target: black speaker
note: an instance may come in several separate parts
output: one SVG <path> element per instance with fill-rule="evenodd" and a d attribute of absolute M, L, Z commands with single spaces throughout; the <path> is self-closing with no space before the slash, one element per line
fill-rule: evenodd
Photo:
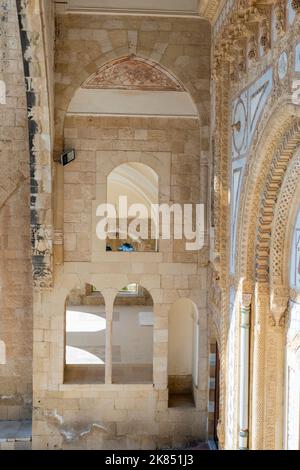
<path fill-rule="evenodd" d="M 74 148 L 63 153 L 60 158 L 60 163 L 64 166 L 65 166 L 71 162 L 75 160 L 76 156 Z"/>

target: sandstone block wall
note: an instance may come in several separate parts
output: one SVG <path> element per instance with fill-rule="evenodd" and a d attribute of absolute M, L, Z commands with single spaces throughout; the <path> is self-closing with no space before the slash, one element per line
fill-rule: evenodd
<path fill-rule="evenodd" d="M 0 343 L 1 347 L 0 368 L 0 419 L 9 420 L 17 420 L 31 417 L 32 384 L 32 289 L 29 196 L 29 161 L 27 123 L 27 111 L 22 57 L 16 7 L 16 2 L 12 0 L 2 0 L 0 7 L 0 80 L 5 83 L 4 103 L 0 103 Z"/>
<path fill-rule="evenodd" d="M 106 202 L 107 190 L 107 178 L 112 170 L 121 164 L 129 162 L 140 162 L 149 166 L 159 175 L 159 203 L 195 204 L 200 201 L 199 183 L 200 165 L 200 132 L 198 119 L 170 118 L 95 117 L 70 116 L 65 120 L 65 148 L 76 148 L 77 160 L 64 168 L 64 235 L 65 261 L 92 261 L 92 250 L 99 250 L 93 247 L 93 236 L 96 228 L 93 224 L 93 212 L 97 207 L 91 202 L 95 200 L 97 205 Z M 164 259 L 172 255 L 172 262 L 197 262 L 197 252 L 186 252 L 185 241 L 178 240 L 170 241 L 160 240 L 160 251 L 166 251 Z"/>

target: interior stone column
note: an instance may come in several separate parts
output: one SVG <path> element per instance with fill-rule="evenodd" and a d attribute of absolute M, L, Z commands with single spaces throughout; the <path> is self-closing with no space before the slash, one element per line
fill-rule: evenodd
<path fill-rule="evenodd" d="M 266 283 L 257 283 L 255 287 L 254 303 L 253 308 L 253 314 L 254 320 L 253 325 L 254 329 L 253 334 L 253 356 L 252 379 L 252 404 L 251 408 L 252 414 L 251 439 L 251 450 L 259 450 L 263 449 L 263 437 L 264 415 L 264 388 L 265 366 L 265 346 L 266 324 L 266 320 L 269 314 L 269 285 Z"/>
<path fill-rule="evenodd" d="M 106 332 L 105 355 L 105 384 L 112 384 L 112 338 L 113 310 L 113 306 L 107 306 L 106 311 Z"/>
<path fill-rule="evenodd" d="M 239 450 L 247 450 L 249 445 L 249 373 L 250 341 L 250 315 L 252 294 L 248 293 L 243 293 L 242 296 L 241 310 L 240 327 L 240 365 L 239 388 Z"/>

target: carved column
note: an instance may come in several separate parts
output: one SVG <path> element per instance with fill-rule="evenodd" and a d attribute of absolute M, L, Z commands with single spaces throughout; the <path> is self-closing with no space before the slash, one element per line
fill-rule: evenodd
<path fill-rule="evenodd" d="M 284 409 L 283 405 L 284 401 L 284 356 L 285 334 L 284 321 L 288 303 L 288 290 L 281 288 L 276 288 L 271 292 L 270 313 L 267 329 L 266 342 L 267 348 L 265 372 L 265 397 L 266 395 L 265 410 L 264 443 L 264 449 L 268 450 L 271 449 L 279 450 L 283 448 L 283 423 Z"/>
<path fill-rule="evenodd" d="M 268 283 L 257 283 L 255 287 L 255 293 L 253 311 L 254 320 L 253 343 L 253 362 L 252 385 L 252 416 L 251 439 L 251 450 L 259 450 L 263 449 L 263 434 L 264 412 L 264 387 L 265 365 L 265 347 L 266 321 L 269 311 L 269 288 Z"/>
<path fill-rule="evenodd" d="M 249 445 L 249 368 L 250 346 L 250 315 L 252 294 L 246 293 L 242 295 L 241 311 L 240 326 L 240 366 L 239 389 L 239 450 L 247 450 Z"/>
<path fill-rule="evenodd" d="M 215 156 L 216 172 L 219 181 L 216 202 L 216 216 L 215 220 L 216 234 L 216 245 L 215 250 L 219 255 L 219 265 L 220 287 L 222 289 L 221 302 L 221 337 L 220 360 L 220 421 L 218 427 L 218 433 L 219 443 L 221 448 L 225 447 L 226 398 L 226 350 L 228 330 L 228 310 L 229 288 L 227 268 L 228 264 L 227 225 L 228 217 L 228 204 L 226 204 L 228 192 L 228 150 L 229 108 L 229 63 L 222 58 L 222 62 L 219 68 L 219 73 L 216 92 L 217 93 L 216 100 L 216 151 Z"/>

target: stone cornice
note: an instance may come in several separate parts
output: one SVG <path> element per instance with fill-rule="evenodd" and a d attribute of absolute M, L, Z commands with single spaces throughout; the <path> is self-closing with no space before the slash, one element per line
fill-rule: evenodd
<path fill-rule="evenodd" d="M 213 24 L 214 24 L 217 19 L 218 15 L 218 14 L 221 10 L 221 9 L 226 2 L 228 0 L 203 0 L 200 2 L 199 13 L 200 15 L 206 18 Z"/>

